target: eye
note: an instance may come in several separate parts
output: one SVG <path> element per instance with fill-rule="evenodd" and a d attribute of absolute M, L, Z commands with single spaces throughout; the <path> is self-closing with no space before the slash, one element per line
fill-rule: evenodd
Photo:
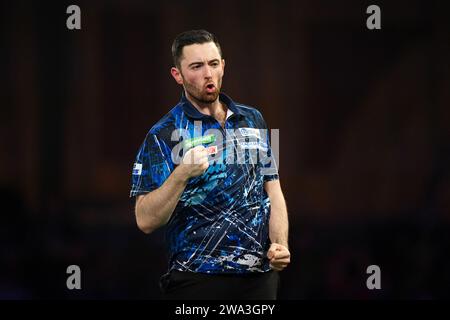
<path fill-rule="evenodd" d="M 214 68 L 215 67 L 219 66 L 219 62 L 215 61 L 216 62 L 212 62 L 211 64 Z"/>

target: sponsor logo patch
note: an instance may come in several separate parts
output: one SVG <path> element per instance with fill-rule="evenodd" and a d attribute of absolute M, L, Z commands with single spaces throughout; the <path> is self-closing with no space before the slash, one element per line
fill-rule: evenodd
<path fill-rule="evenodd" d="M 206 148 L 208 155 L 213 155 L 217 153 L 217 146 L 210 146 Z"/>
<path fill-rule="evenodd" d="M 243 141 L 239 143 L 239 146 L 243 149 L 257 149 L 265 151 L 269 150 L 268 149 L 267 144 L 262 142 L 256 141 Z"/>
<path fill-rule="evenodd" d="M 260 136 L 260 130 L 255 128 L 239 128 L 239 130 L 240 134 L 244 137 L 252 136 L 258 138 L 259 140 Z"/>
<path fill-rule="evenodd" d="M 140 163 L 134 163 L 133 170 L 133 175 L 141 175 L 142 173 L 142 164 Z"/>

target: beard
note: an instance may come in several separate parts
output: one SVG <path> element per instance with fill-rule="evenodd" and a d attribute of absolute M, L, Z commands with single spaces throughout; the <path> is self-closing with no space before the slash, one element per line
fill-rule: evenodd
<path fill-rule="evenodd" d="M 202 87 L 201 89 L 194 85 L 190 83 L 185 82 L 184 85 L 186 91 L 193 99 L 199 103 L 204 104 L 209 104 L 214 102 L 218 99 L 220 91 L 221 84 L 221 80 L 219 80 L 219 82 L 216 87 L 215 85 L 215 90 L 212 92 L 206 92 Z"/>

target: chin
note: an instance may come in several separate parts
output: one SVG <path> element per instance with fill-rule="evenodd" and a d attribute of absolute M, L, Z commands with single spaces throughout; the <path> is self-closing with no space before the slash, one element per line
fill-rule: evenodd
<path fill-rule="evenodd" d="M 217 94 L 213 94 L 207 95 L 202 97 L 202 100 L 207 103 L 211 103 L 217 100 L 217 99 L 219 95 L 218 92 Z"/>

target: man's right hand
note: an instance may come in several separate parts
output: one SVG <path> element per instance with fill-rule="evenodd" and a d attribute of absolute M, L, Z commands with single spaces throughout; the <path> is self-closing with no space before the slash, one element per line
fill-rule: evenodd
<path fill-rule="evenodd" d="M 184 156 L 182 161 L 179 166 L 188 179 L 202 175 L 209 167 L 208 157 L 208 153 L 205 147 L 201 145 L 195 147 L 188 150 Z"/>

